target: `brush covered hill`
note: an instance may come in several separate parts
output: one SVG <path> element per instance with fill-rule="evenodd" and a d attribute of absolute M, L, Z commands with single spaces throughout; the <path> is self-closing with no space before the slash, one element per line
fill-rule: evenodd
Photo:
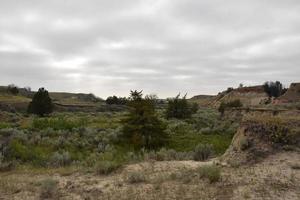
<path fill-rule="evenodd" d="M 55 92 L 48 92 L 55 106 L 55 109 L 61 111 L 91 111 L 96 109 L 103 104 L 104 101 L 100 98 L 99 98 L 92 94 L 77 93 Z M 0 86 L 0 110 L 8 111 L 13 112 L 17 111 L 24 112 L 26 111 L 29 103 L 30 103 L 33 96 L 35 92 L 29 90 L 24 88 L 18 88 L 19 91 L 18 94 L 13 94 L 8 91 L 8 86 Z"/>

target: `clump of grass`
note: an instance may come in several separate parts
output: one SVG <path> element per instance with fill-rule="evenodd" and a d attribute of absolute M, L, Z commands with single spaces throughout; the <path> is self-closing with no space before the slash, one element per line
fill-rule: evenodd
<path fill-rule="evenodd" d="M 214 165 L 206 165 L 204 166 L 203 166 L 198 169 L 198 173 L 201 179 L 202 178 L 206 178 L 208 179 L 210 183 L 218 182 L 220 180 L 221 176 L 221 169 L 218 167 Z"/>
<path fill-rule="evenodd" d="M 54 198 L 56 195 L 57 197 L 57 181 L 56 181 L 52 179 L 47 179 L 43 180 L 40 184 L 41 184 L 41 191 L 40 195 L 41 199 Z"/>
<path fill-rule="evenodd" d="M 98 161 L 96 164 L 96 173 L 100 175 L 107 175 L 118 169 L 121 165 L 121 164 L 115 161 L 107 161 L 103 160 L 105 161 Z"/>
<path fill-rule="evenodd" d="M 193 152 L 178 152 L 172 149 L 167 149 L 163 148 L 156 152 L 152 151 L 144 153 L 144 155 L 143 155 L 145 160 L 150 160 L 163 161 L 180 160 L 191 160 L 193 156 Z"/>
<path fill-rule="evenodd" d="M 193 159 L 196 161 L 203 161 L 208 159 L 213 153 L 213 149 L 212 145 L 208 144 L 200 144 L 198 145 L 197 145 L 194 151 Z"/>
<path fill-rule="evenodd" d="M 146 181 L 146 177 L 144 173 L 140 171 L 132 171 L 134 172 L 129 172 L 126 177 L 126 180 L 127 182 L 132 184 L 145 182 Z"/>

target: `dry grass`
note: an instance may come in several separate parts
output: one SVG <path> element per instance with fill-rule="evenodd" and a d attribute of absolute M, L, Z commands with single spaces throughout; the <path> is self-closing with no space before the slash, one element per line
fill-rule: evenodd
<path fill-rule="evenodd" d="M 268 157 L 263 161 L 254 165 L 235 168 L 228 167 L 221 168 L 222 176 L 213 176 L 220 173 L 216 167 L 211 162 L 177 161 L 149 162 L 129 165 L 118 171 L 108 176 L 95 176 L 95 174 L 79 172 L 66 176 L 51 172 L 50 175 L 45 173 L 46 171 L 39 173 L 28 170 L 2 173 L 0 180 L 0 193 L 5 195 L 3 199 L 17 199 L 25 195 L 30 199 L 39 199 L 42 189 L 41 183 L 46 179 L 50 178 L 58 181 L 57 187 L 53 193 L 64 199 L 93 199 L 126 200 L 139 199 L 143 200 L 166 199 L 243 199 L 280 199 L 293 200 L 299 197 L 298 189 L 300 186 L 300 174 L 297 170 L 292 168 L 292 163 L 300 163 L 300 158 L 299 153 L 295 152 L 285 152 Z M 219 180 L 212 184 L 209 177 L 220 177 L 212 180 Z M 2 193 L 5 189 L 6 193 Z"/>

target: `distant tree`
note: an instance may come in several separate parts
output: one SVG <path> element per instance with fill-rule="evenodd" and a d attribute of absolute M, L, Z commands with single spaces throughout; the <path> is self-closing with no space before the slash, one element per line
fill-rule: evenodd
<path fill-rule="evenodd" d="M 27 86 L 23 88 L 25 89 L 24 90 L 27 92 L 31 92 L 31 87 Z"/>
<path fill-rule="evenodd" d="M 171 118 L 183 119 L 190 118 L 193 113 L 197 112 L 198 108 L 198 105 L 194 104 L 194 105 L 189 104 L 186 98 L 186 95 L 181 98 L 179 93 L 175 98 L 168 99 L 168 105 L 166 111 L 166 116 L 168 119 Z"/>
<path fill-rule="evenodd" d="M 159 102 L 158 101 L 158 96 L 155 94 L 149 94 L 145 96 L 145 100 L 146 99 L 153 101 L 155 103 Z"/>
<path fill-rule="evenodd" d="M 269 97 L 278 97 L 282 95 L 286 90 L 283 86 L 281 82 L 277 81 L 276 82 L 268 81 L 270 82 L 265 82 L 263 86 L 264 87 L 264 91 L 267 93 Z"/>
<path fill-rule="evenodd" d="M 239 88 L 243 88 L 244 87 L 243 83 L 240 83 L 239 86 Z"/>
<path fill-rule="evenodd" d="M 48 91 L 43 88 L 41 88 L 34 94 L 33 98 L 28 107 L 28 112 L 36 114 L 40 116 L 44 116 L 46 114 L 50 114 L 53 110 L 53 106 L 52 101 L 49 95 Z"/>
<path fill-rule="evenodd" d="M 118 97 L 114 95 L 115 96 L 110 96 L 106 99 L 106 103 L 110 105 L 114 104 L 117 105 L 124 105 L 128 102 L 127 101 L 126 97 Z"/>
<path fill-rule="evenodd" d="M 123 121 L 124 124 L 123 129 L 123 133 L 122 138 L 134 146 L 135 149 L 145 148 L 148 149 L 157 149 L 167 143 L 168 137 L 167 133 L 165 132 L 166 126 L 156 115 L 154 103 L 149 99 L 143 99 L 142 91 L 138 91 L 134 90 L 136 91 L 131 91 L 128 104 L 129 108 L 129 113 L 127 117 Z"/>
<path fill-rule="evenodd" d="M 19 90 L 17 86 L 13 84 L 9 84 L 11 85 L 8 85 L 7 89 L 9 93 L 14 94 L 12 95 L 17 95 L 19 92 Z"/>
<path fill-rule="evenodd" d="M 226 91 L 224 92 L 227 93 L 228 93 L 234 90 L 232 87 L 228 87 Z"/>

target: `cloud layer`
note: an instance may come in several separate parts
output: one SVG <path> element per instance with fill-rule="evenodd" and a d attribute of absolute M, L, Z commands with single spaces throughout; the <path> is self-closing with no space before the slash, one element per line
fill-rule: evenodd
<path fill-rule="evenodd" d="M 147 93 L 156 93 L 161 97 L 174 96 L 179 92 L 188 92 L 189 96 L 196 94 L 214 94 L 231 86 L 236 86 L 240 83 L 247 85 L 260 84 L 267 80 L 279 80 L 286 84 L 299 81 L 300 69 L 300 0 L 226 0 L 208 0 L 204 1 L 184 0 L 63 0 L 42 1 L 38 0 L 0 0 L 0 85 L 14 83 L 20 86 L 30 86 L 34 89 L 43 86 L 52 91 L 92 92 L 101 97 L 115 94 L 126 97 L 131 89 L 142 89 Z"/>

